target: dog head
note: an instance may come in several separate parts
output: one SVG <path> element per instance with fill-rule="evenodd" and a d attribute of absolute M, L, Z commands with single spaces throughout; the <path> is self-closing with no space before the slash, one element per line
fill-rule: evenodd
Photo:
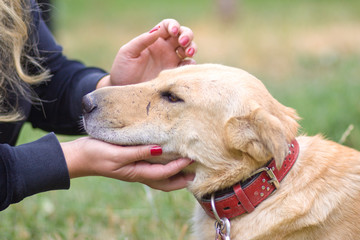
<path fill-rule="evenodd" d="M 157 78 L 151 81 L 135 85 L 102 88 L 91 93 L 84 97 L 83 103 L 84 109 L 84 125 L 86 130 L 92 137 L 116 144 L 123 145 L 157 144 L 162 146 L 163 153 L 162 157 L 150 161 L 165 163 L 177 157 L 187 157 L 196 161 L 188 169 L 197 173 L 194 181 L 188 186 L 197 197 L 230 186 L 247 177 L 256 169 L 262 166 L 273 157 L 279 169 L 288 151 L 288 143 L 295 137 L 298 128 L 296 111 L 282 105 L 271 96 L 262 83 L 253 76 L 243 70 L 214 64 L 206 64 L 181 67 L 176 69 L 163 71 Z"/>

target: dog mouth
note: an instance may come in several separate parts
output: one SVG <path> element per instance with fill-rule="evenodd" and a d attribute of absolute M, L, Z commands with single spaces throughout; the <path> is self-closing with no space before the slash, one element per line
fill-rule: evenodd
<path fill-rule="evenodd" d="M 102 122 L 101 125 L 92 119 L 88 119 L 85 115 L 82 121 L 83 128 L 90 137 L 109 143 L 117 145 L 126 146 L 134 146 L 145 145 L 149 144 L 162 145 L 161 143 L 152 137 L 156 134 L 153 132 L 149 132 L 145 130 L 141 132 L 137 130 L 138 129 L 130 125 L 122 124 L 111 124 L 111 121 L 108 120 L 107 123 Z"/>

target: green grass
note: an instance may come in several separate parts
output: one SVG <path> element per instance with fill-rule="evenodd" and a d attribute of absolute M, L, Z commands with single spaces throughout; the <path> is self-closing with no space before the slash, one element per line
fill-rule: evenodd
<path fill-rule="evenodd" d="M 339 141 L 342 135 L 351 123 L 356 128 L 354 128 L 344 144 L 360 150 L 360 103 L 359 92 L 360 88 L 359 73 L 359 66 L 360 57 L 352 58 L 344 58 L 328 66 L 324 66 L 318 59 L 306 59 L 307 63 L 302 63 L 307 69 L 293 78 L 291 81 L 283 83 L 267 81 L 266 84 L 274 96 L 281 102 L 286 105 L 297 109 L 298 113 L 303 119 L 299 122 L 302 126 L 301 132 L 310 135 L 321 133 L 326 137 L 334 141 Z"/>
<path fill-rule="evenodd" d="M 0 239 L 173 239 L 189 228 L 188 220 L 191 215 L 191 206 L 194 199 L 184 190 L 167 193 L 152 190 L 140 184 L 132 184 L 96 177 L 73 180 L 71 190 L 44 193 L 28 198 L 20 204 L 12 206 L 1 214 Z"/>
<path fill-rule="evenodd" d="M 321 133 L 331 140 L 338 141 L 348 126 L 353 123 L 354 129 L 344 143 L 359 150 L 360 136 L 360 44 L 360 33 L 358 29 L 360 22 L 360 1 L 318 0 L 271 1 L 261 0 L 257 1 L 243 0 L 239 6 L 237 18 L 232 22 L 221 22 L 213 1 L 201 0 L 168 1 L 82 0 L 58 0 L 55 11 L 57 18 L 56 36 L 69 57 L 81 59 L 87 64 L 110 69 L 112 61 L 119 47 L 137 35 L 150 29 L 163 18 L 174 18 L 193 29 L 199 49 L 196 59 L 198 63 L 211 62 L 221 63 L 242 68 L 252 73 L 263 81 L 275 98 L 285 105 L 295 108 L 301 117 L 302 132 L 311 135 Z M 71 190 L 49 192 L 30 197 L 0 213 L 0 239 L 18 240 L 33 239 L 189 239 L 191 225 L 191 213 L 195 199 L 185 190 L 165 193 L 149 189 L 140 184 L 119 182 L 115 180 L 96 177 L 71 180 Z M 40 130 L 34 130 L 27 124 L 22 132 L 19 144 L 34 140 L 47 133 Z M 58 136 L 63 142 L 74 138 Z"/>

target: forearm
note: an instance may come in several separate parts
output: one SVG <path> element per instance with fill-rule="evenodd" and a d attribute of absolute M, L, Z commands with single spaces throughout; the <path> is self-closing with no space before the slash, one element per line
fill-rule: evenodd
<path fill-rule="evenodd" d="M 79 121 L 81 119 L 82 111 L 81 105 L 82 97 L 88 93 L 96 89 L 97 82 L 107 74 L 105 72 L 92 68 L 84 68 L 84 66 L 75 62 L 68 67 L 64 67 L 62 74 L 58 73 L 53 75 L 51 81 L 45 83 L 39 86 L 35 89 L 39 97 L 42 101 L 42 107 L 40 108 L 35 104 L 31 110 L 31 113 L 28 120 L 32 123 L 33 127 L 42 129 L 46 131 L 53 131 L 57 133 L 70 135 L 82 133 Z"/>
<path fill-rule="evenodd" d="M 81 100 L 84 95 L 94 90 L 99 80 L 108 74 L 100 68 L 88 67 L 78 61 L 73 61 L 68 59 L 63 53 L 63 49 L 55 40 L 53 36 L 41 18 L 34 0 L 33 3 L 33 26 L 32 33 L 29 37 L 30 45 L 36 45 L 39 57 L 35 52 L 28 53 L 36 58 L 40 57 L 42 67 L 50 72 L 50 79 L 42 84 L 34 86 L 34 91 L 39 99 L 41 99 L 41 107 L 37 104 L 32 107 L 28 121 L 32 123 L 34 127 L 48 131 L 52 131 L 63 134 L 78 134 L 83 132 L 78 123 L 82 113 L 81 104 Z M 36 68 L 30 68 L 33 72 L 30 74 L 37 74 Z"/>
<path fill-rule="evenodd" d="M 1 151 L 0 161 L 3 161 L 0 165 L 0 186 L 5 187 L 5 189 L 1 189 L 0 194 L 0 210 L 5 209 L 9 204 L 16 203 L 29 196 L 38 193 L 51 190 L 68 189 L 70 185 L 69 175 L 63 153 L 59 143 L 54 134 L 49 134 L 44 137 L 34 142 L 14 147 L 4 144 L 0 145 L 0 153 Z"/>

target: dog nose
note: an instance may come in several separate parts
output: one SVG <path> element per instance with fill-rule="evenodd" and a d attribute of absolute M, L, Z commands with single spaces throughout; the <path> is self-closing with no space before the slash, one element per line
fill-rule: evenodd
<path fill-rule="evenodd" d="M 94 102 L 93 98 L 88 94 L 89 95 L 85 95 L 82 99 L 82 107 L 84 115 L 86 113 L 90 113 L 94 111 L 97 107 L 97 106 Z"/>

